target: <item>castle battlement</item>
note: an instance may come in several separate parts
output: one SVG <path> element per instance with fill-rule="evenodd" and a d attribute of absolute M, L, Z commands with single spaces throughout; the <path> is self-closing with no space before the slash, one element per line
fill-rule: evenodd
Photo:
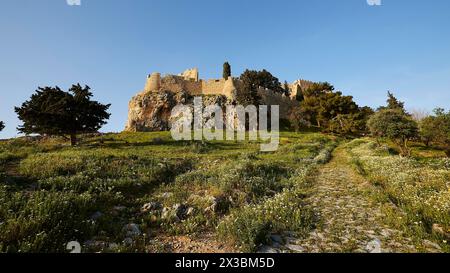
<path fill-rule="evenodd" d="M 183 91 L 193 95 L 223 95 L 230 98 L 233 96 L 233 92 L 237 90 L 235 84 L 237 79 L 231 77 L 227 80 L 223 79 L 211 79 L 205 80 L 199 79 L 198 69 L 195 68 L 189 69 L 182 73 L 177 75 L 171 75 L 171 74 L 161 77 L 161 74 L 156 72 L 148 76 L 146 84 L 144 88 L 144 92 L 151 92 L 168 91 L 179 92 Z"/>
<path fill-rule="evenodd" d="M 183 91 L 193 95 L 223 95 L 231 99 L 238 91 L 241 84 L 239 79 L 231 77 L 227 80 L 223 78 L 219 79 L 210 79 L 204 80 L 199 78 L 199 72 L 197 68 L 191 68 L 177 75 L 168 74 L 163 77 L 162 78 L 160 73 L 156 72 L 148 76 L 144 91 L 145 92 L 151 92 L 168 91 L 179 92 Z M 288 85 L 291 92 L 290 99 L 294 100 L 296 97 L 298 92 L 306 89 L 313 84 L 313 82 L 301 79 L 299 79 Z M 269 94 L 272 90 L 260 90 L 260 92 L 269 93 L 266 95 L 271 97 L 279 95 L 283 96 L 277 93 Z"/>

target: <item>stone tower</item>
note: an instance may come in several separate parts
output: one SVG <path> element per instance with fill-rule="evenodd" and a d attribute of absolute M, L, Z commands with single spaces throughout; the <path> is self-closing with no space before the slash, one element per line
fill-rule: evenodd
<path fill-rule="evenodd" d="M 228 78 L 225 82 L 222 94 L 228 97 L 228 98 L 232 98 L 235 94 L 237 91 L 237 89 L 234 83 L 234 81 L 232 77 L 228 77 Z"/>
<path fill-rule="evenodd" d="M 149 75 L 144 89 L 145 92 L 159 91 L 161 87 L 161 74 L 159 73 L 151 73 L 153 74 Z"/>
<path fill-rule="evenodd" d="M 197 82 L 198 80 L 199 82 L 199 73 L 197 68 L 191 68 L 193 69 L 189 69 L 180 74 L 179 76 L 183 77 L 185 80 L 189 81 L 189 80 Z"/>

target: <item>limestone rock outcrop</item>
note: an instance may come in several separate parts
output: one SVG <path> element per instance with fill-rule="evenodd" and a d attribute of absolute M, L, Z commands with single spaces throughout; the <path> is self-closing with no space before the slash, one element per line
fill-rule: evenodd
<path fill-rule="evenodd" d="M 176 94 L 170 91 L 154 92 L 144 92 L 140 93 L 133 97 L 129 103 L 129 111 L 127 124 L 125 130 L 135 132 L 160 131 L 169 130 L 169 120 L 173 107 L 180 103 L 185 103 L 188 94 L 180 92 Z"/>
<path fill-rule="evenodd" d="M 179 104 L 188 105 L 193 105 L 193 99 L 195 98 L 185 91 L 174 92 L 170 91 L 161 91 L 159 92 L 143 92 L 133 97 L 129 103 L 129 110 L 128 119 L 125 131 L 136 132 L 146 132 L 171 130 L 170 122 L 171 112 L 174 107 Z M 211 105 L 218 105 L 223 107 L 230 103 L 226 96 L 219 95 L 211 95 L 203 97 L 203 102 L 204 106 Z"/>

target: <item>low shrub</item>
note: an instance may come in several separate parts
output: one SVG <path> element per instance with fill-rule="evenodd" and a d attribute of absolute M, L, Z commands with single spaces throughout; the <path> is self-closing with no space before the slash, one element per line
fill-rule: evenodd
<path fill-rule="evenodd" d="M 95 226 L 89 220 L 89 215 L 94 211 L 95 203 L 93 197 L 89 194 L 60 193 L 54 192 L 40 191 L 29 194 L 15 193 L 11 193 L 4 186 L 0 191 L 0 200 L 2 204 L 0 207 L 0 252 L 65 252 L 67 243 L 71 241 L 81 241 L 89 238 Z"/>
<path fill-rule="evenodd" d="M 314 212 L 304 206 L 305 190 L 309 182 L 310 176 L 314 168 L 312 165 L 307 168 L 299 169 L 292 179 L 293 188 L 286 189 L 272 198 L 266 199 L 263 203 L 249 205 L 241 209 L 237 209 L 221 222 L 217 229 L 220 236 L 224 238 L 231 238 L 239 248 L 243 251 L 254 251 L 261 245 L 267 242 L 268 237 L 272 233 L 280 233 L 284 231 L 289 231 L 303 234 L 311 229 L 314 224 Z"/>

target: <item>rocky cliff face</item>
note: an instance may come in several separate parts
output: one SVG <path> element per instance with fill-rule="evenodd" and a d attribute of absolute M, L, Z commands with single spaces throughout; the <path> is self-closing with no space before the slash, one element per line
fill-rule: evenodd
<path fill-rule="evenodd" d="M 129 109 L 128 120 L 126 126 L 125 131 L 138 132 L 146 132 L 170 130 L 170 118 L 172 109 L 178 104 L 193 105 L 193 99 L 195 98 L 186 92 L 158 91 L 160 92 L 142 92 L 133 97 L 129 103 Z M 218 104 L 216 105 L 224 106 L 229 103 L 228 99 L 224 96 L 216 95 L 209 95 L 207 96 L 203 96 L 203 103 L 205 106 Z"/>
<path fill-rule="evenodd" d="M 167 130 L 169 127 L 169 118 L 171 113 L 171 109 L 176 106 L 178 102 L 183 103 L 183 97 L 181 93 L 179 97 L 170 92 L 142 92 L 133 97 L 129 103 L 129 111 L 127 124 L 125 130 L 135 132 L 158 131 Z"/>

